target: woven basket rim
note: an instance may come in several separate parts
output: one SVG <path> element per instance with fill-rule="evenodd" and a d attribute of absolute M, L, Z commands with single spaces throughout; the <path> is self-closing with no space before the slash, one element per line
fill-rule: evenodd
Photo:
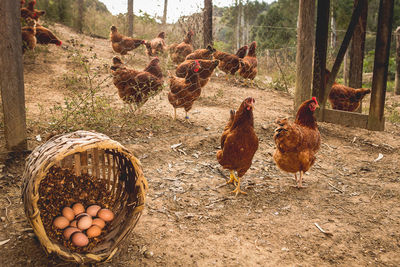
<path fill-rule="evenodd" d="M 141 199 L 141 204 L 134 208 L 134 215 L 139 213 L 138 220 L 144 207 L 145 197 L 145 192 L 147 188 L 147 182 L 141 169 L 141 164 L 134 154 L 118 142 L 113 140 L 107 136 L 103 134 L 90 131 L 81 131 L 83 130 L 70 133 L 54 136 L 45 143 L 35 148 L 27 160 L 23 177 L 24 182 L 23 193 L 23 197 L 26 192 L 28 181 L 33 179 L 33 191 L 37 192 L 37 196 L 32 198 L 31 205 L 34 211 L 32 215 L 28 213 L 26 200 L 24 199 L 25 212 L 32 227 L 41 244 L 48 254 L 55 253 L 64 259 L 81 263 L 107 261 L 118 251 L 118 245 L 106 253 L 92 254 L 94 253 L 80 253 L 71 251 L 67 249 L 69 253 L 61 248 L 59 242 L 54 242 L 49 238 L 47 234 L 40 216 L 40 211 L 36 204 L 40 197 L 39 187 L 40 183 L 46 176 L 50 168 L 54 166 L 65 158 L 74 154 L 90 150 L 95 148 L 101 150 L 113 150 L 123 155 L 126 159 L 130 161 L 134 167 L 137 178 L 135 186 L 139 186 L 138 199 Z M 32 159 L 31 157 L 38 157 L 40 152 L 43 148 L 64 138 L 81 135 L 92 135 L 100 138 L 102 140 L 97 140 L 89 141 L 83 144 L 74 145 L 74 139 L 67 143 L 72 145 L 59 150 L 56 154 L 43 161 L 36 167 L 37 171 L 34 177 L 29 175 L 28 166 Z M 34 224 L 32 220 L 38 220 L 38 225 Z"/>

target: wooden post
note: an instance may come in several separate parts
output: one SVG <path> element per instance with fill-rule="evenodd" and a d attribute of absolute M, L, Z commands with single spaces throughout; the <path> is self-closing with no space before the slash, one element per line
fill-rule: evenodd
<path fill-rule="evenodd" d="M 325 109 L 326 102 L 332 86 L 334 82 L 339 69 L 352 37 L 353 33 L 354 33 L 354 29 L 358 21 L 361 14 L 362 6 L 363 2 L 359 1 L 356 6 L 353 12 L 349 25 L 335 61 L 331 71 L 331 75 L 330 75 L 326 85 L 327 90 L 324 91 L 322 98 L 321 104 L 321 108 L 319 114 L 319 119 L 322 120 L 323 118 L 323 113 Z"/>
<path fill-rule="evenodd" d="M 297 112 L 298 107 L 305 101 L 311 98 L 312 65 L 313 46 L 314 38 L 313 33 L 314 29 L 315 7 L 315 0 L 300 0 L 299 4 L 298 25 L 297 36 L 296 70 L 296 82 L 294 104 L 294 111 Z"/>
<path fill-rule="evenodd" d="M 317 97 L 319 102 L 323 97 L 325 89 L 325 80 L 326 58 L 327 53 L 328 33 L 329 24 L 330 4 L 330 0 L 318 0 L 317 15 L 317 21 L 315 39 L 314 69 L 312 95 Z"/>
<path fill-rule="evenodd" d="M 372 86 L 370 109 L 368 123 L 368 129 L 373 130 L 384 130 L 384 109 L 387 79 L 389 56 L 390 49 L 391 35 L 393 16 L 394 0 L 380 0 L 377 33 L 376 40 L 374 64 Z"/>
<path fill-rule="evenodd" d="M 213 44 L 213 33 L 212 28 L 213 30 L 212 17 L 212 0 L 204 0 L 204 4 L 205 8 L 204 7 L 203 27 L 203 31 L 204 47 L 207 47 L 207 45 Z"/>
<path fill-rule="evenodd" d="M 133 0 L 128 0 L 128 36 L 133 36 L 133 23 L 134 19 L 133 8 Z"/>
<path fill-rule="evenodd" d="M 0 9 L 3 13 L 0 17 L 0 24 L 4 26 L 0 28 L 0 35 L 2 39 L 0 43 L 0 63 L 2 67 L 0 69 L 0 82 L 4 119 L 4 130 L 6 141 L 6 146 L 8 150 L 15 151 L 22 151 L 27 149 L 26 122 L 23 72 L 22 51 L 22 43 L 20 19 L 20 2 L 13 0 L 0 0 Z"/>
<path fill-rule="evenodd" d="M 362 86 L 363 65 L 365 45 L 366 29 L 367 18 L 368 10 L 368 0 L 354 0 L 354 7 L 356 7 L 358 1 L 362 1 L 363 3 L 361 15 L 356 26 L 354 30 L 351 46 L 350 59 L 349 84 L 350 87 L 357 88 L 361 88 Z M 360 106 L 356 111 L 362 113 L 362 103 L 361 101 Z"/>
<path fill-rule="evenodd" d="M 400 27 L 398 27 L 395 32 L 396 40 L 396 66 L 395 83 L 395 87 L 394 92 L 396 95 L 400 95 Z"/>

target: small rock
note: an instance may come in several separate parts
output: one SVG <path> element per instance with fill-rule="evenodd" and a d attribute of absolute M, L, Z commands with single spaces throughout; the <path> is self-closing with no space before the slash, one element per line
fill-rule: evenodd
<path fill-rule="evenodd" d="M 208 131 L 212 129 L 210 127 L 206 127 L 205 130 L 206 131 Z"/>
<path fill-rule="evenodd" d="M 262 124 L 262 129 L 267 130 L 268 130 L 268 126 L 264 124 L 263 126 Z"/>
<path fill-rule="evenodd" d="M 155 254 L 151 251 L 147 250 L 144 252 L 144 257 L 148 259 L 153 257 L 154 255 Z"/>
<path fill-rule="evenodd" d="M 0 217 L 0 221 L 3 222 L 7 219 L 4 217 Z"/>

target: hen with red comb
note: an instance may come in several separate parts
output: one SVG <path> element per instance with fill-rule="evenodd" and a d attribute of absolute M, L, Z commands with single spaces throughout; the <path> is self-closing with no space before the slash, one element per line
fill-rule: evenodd
<path fill-rule="evenodd" d="M 302 103 L 297 112 L 295 121 L 291 124 L 287 118 L 283 119 L 277 119 L 275 123 L 279 126 L 275 129 L 274 140 L 276 145 L 276 149 L 273 155 L 275 162 L 279 168 L 287 172 L 294 173 L 294 174 L 298 189 L 304 186 L 302 184 L 304 172 L 308 171 L 315 162 L 317 153 L 321 144 L 321 139 L 320 135 L 314 114 L 315 110 L 319 107 L 318 103 L 315 97 L 311 97 L 313 98 Z M 300 174 L 299 178 L 296 176 L 298 171 Z"/>
<path fill-rule="evenodd" d="M 230 118 L 221 137 L 221 149 L 217 153 L 217 160 L 224 169 L 228 169 L 230 172 L 230 179 L 227 183 L 233 183 L 236 187 L 233 193 L 240 194 L 238 193 L 247 194 L 239 188 L 241 179 L 251 166 L 254 155 L 258 148 L 259 141 L 254 129 L 254 120 L 253 113 L 255 102 L 255 98 L 249 97 L 242 102 L 237 111 L 231 110 Z M 237 173 L 237 178 L 235 175 L 235 170 Z"/>

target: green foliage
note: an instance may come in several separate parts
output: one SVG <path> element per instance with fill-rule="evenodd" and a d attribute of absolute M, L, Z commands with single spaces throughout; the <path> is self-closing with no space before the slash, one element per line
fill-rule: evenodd
<path fill-rule="evenodd" d="M 226 43 L 228 47 L 230 48 L 224 51 L 233 51 L 235 46 L 234 43 L 235 37 L 234 39 L 235 28 L 237 24 L 237 21 L 239 6 L 233 6 L 229 7 L 219 8 L 214 7 L 214 16 L 220 17 L 220 21 L 216 26 L 216 31 L 215 35 L 217 40 Z M 251 28 L 254 25 L 258 15 L 264 11 L 268 10 L 269 6 L 267 3 L 256 0 L 257 1 L 246 1 L 242 1 L 243 5 L 243 11 L 244 19 Z"/>
<path fill-rule="evenodd" d="M 273 49 L 285 47 L 295 46 L 296 42 L 296 30 L 295 30 L 297 23 L 298 1 L 294 0 L 281 0 L 271 4 L 268 10 L 258 15 L 251 33 L 252 39 L 256 40 L 260 49 Z"/>
<path fill-rule="evenodd" d="M 63 78 L 66 87 L 69 93 L 64 99 L 63 104 L 57 104 L 50 108 L 50 112 L 51 116 L 49 124 L 50 131 L 57 131 L 68 132 L 80 129 L 90 129 L 102 132 L 105 132 L 113 126 L 120 115 L 116 109 L 110 105 L 112 101 L 103 95 L 99 94 L 104 83 L 110 79 L 109 74 L 104 78 L 100 78 L 101 70 L 94 70 L 91 66 L 91 62 L 97 58 L 95 53 L 89 58 L 81 54 L 80 50 L 76 49 L 71 53 L 72 63 L 76 65 L 76 72 L 64 75 Z"/>

